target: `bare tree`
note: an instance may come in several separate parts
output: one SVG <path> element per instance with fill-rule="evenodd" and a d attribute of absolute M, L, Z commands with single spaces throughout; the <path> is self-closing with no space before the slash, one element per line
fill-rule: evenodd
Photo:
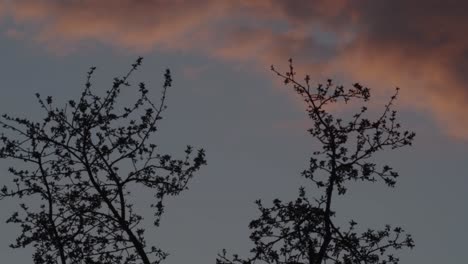
<path fill-rule="evenodd" d="M 152 264 L 161 262 L 168 254 L 153 246 L 149 247 L 145 242 L 141 216 L 134 211 L 132 198 L 138 194 L 131 190 L 146 188 L 154 194 L 154 200 L 151 204 L 154 215 L 154 225 L 159 226 L 164 207 L 164 197 L 177 195 L 184 190 L 196 171 L 206 164 L 204 149 L 196 151 L 189 145 L 179 159 L 160 153 L 151 136 L 156 133 L 166 105 L 166 94 L 172 83 L 170 72 L 166 70 L 160 103 L 154 104 L 144 83 L 140 83 L 135 91 L 138 96 L 134 103 L 126 106 L 118 100 L 122 89 L 133 89 L 129 82 L 130 75 L 143 63 L 140 57 L 123 78 L 115 78 L 112 87 L 101 97 L 92 90 L 90 80 L 96 68 L 92 67 L 88 73 L 85 87 L 78 101 L 71 100 L 62 108 L 54 106 L 52 97 L 43 98 L 37 93 L 38 100 L 46 117 L 38 122 L 5 114 L 0 122 L 4 130 L 1 136 L 0 158 L 20 161 L 23 166 L 8 168 L 14 176 L 14 184 L 11 188 L 3 187 L 0 193 L 0 198 L 33 198 L 36 202 L 22 203 L 20 211 L 13 214 L 7 221 L 21 225 L 22 231 L 12 248 L 31 246 L 35 248 L 33 258 L 35 264 L 70 263 L 123 263 L 128 264 L 137 263 Z"/>
<path fill-rule="evenodd" d="M 370 98 L 370 89 L 356 83 L 349 90 L 341 86 L 335 86 L 330 79 L 323 85 L 312 88 L 310 84 L 310 77 L 306 75 L 304 84 L 297 81 L 291 59 L 289 69 L 285 74 L 278 72 L 272 65 L 272 70 L 305 101 L 307 114 L 313 125 L 308 131 L 321 145 L 321 149 L 315 151 L 310 159 L 310 166 L 302 172 L 302 176 L 309 180 L 316 189 L 316 195 L 310 198 L 305 187 L 300 187 L 299 196 L 295 201 L 285 202 L 275 199 L 271 207 L 265 207 L 260 200 L 256 202 L 260 211 L 260 216 L 248 225 L 252 231 L 250 237 L 255 246 L 251 249 L 253 256 L 244 259 L 236 255 L 228 256 L 225 249 L 218 257 L 217 264 L 243 264 L 264 263 L 287 264 L 319 264 L 326 263 L 345 264 L 358 263 L 375 264 L 398 263 L 398 258 L 393 255 L 393 251 L 405 247 L 414 247 L 413 239 L 399 227 L 392 228 L 388 224 L 381 230 L 368 229 L 361 233 L 356 230 L 357 223 L 350 219 L 348 227 L 341 227 L 336 224 L 336 213 L 333 208 L 333 202 L 337 195 L 345 195 L 350 181 L 374 182 L 381 181 L 392 188 L 395 184 L 398 173 L 387 165 L 379 166 L 371 160 L 375 153 L 385 149 L 394 149 L 410 145 L 415 135 L 411 132 L 401 130 L 392 106 L 397 97 L 398 89 L 385 106 L 382 113 L 373 121 L 366 118 L 367 107 L 363 107 L 348 120 L 342 120 L 326 109 L 330 105 L 336 103 L 346 103 L 351 100 L 360 100 L 367 102 Z"/>

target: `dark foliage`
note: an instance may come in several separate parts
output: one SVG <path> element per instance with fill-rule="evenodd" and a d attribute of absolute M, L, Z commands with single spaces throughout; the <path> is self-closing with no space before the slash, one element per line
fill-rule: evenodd
<path fill-rule="evenodd" d="M 309 168 L 303 171 L 302 175 L 317 187 L 318 193 L 311 200 L 302 186 L 299 195 L 295 201 L 285 202 L 275 199 L 271 207 L 265 207 L 261 201 L 257 201 L 261 215 L 250 223 L 251 234 L 250 238 L 255 245 L 251 251 L 254 255 L 249 258 L 242 258 L 237 255 L 229 257 L 224 249 L 217 259 L 217 264 L 241 264 L 264 263 L 287 264 L 319 264 L 326 263 L 345 264 L 358 263 L 375 264 L 398 263 L 398 258 L 393 255 L 394 251 L 401 248 L 414 246 L 412 238 L 399 227 L 392 228 L 387 224 L 382 231 L 369 229 L 361 233 L 356 230 L 357 223 L 351 219 L 348 227 L 338 227 L 334 220 L 336 216 L 332 203 L 336 195 L 345 195 L 349 181 L 375 182 L 380 180 L 392 188 L 395 184 L 398 174 L 389 165 L 379 166 L 371 161 L 374 153 L 386 149 L 394 149 L 410 145 L 416 134 L 406 131 L 400 132 L 400 125 L 397 121 L 396 111 L 392 110 L 392 105 L 398 94 L 398 87 L 379 117 L 372 121 L 364 117 L 367 107 L 362 107 L 360 111 L 346 121 L 336 117 L 325 108 L 331 104 L 341 102 L 346 103 L 351 100 L 361 100 L 367 102 L 370 98 L 370 90 L 357 83 L 350 89 L 333 85 L 330 79 L 323 85 L 318 85 L 314 90 L 310 85 L 310 77 L 306 76 L 304 85 L 296 80 L 291 59 L 289 70 L 284 75 L 272 67 L 272 71 L 282 78 L 286 85 L 290 85 L 305 101 L 308 116 L 312 122 L 312 126 L 308 131 L 321 144 L 321 149 L 313 152 Z"/>
<path fill-rule="evenodd" d="M 21 204 L 21 210 L 13 214 L 7 221 L 21 225 L 22 231 L 12 248 L 32 246 L 36 249 L 33 258 L 36 264 L 68 263 L 105 264 L 159 263 L 168 255 L 158 248 L 147 246 L 144 237 L 144 230 L 141 226 L 142 217 L 134 211 L 130 196 L 137 196 L 128 189 L 147 188 L 155 194 L 151 206 L 154 211 L 154 224 L 158 227 L 164 208 L 164 197 L 176 195 L 187 188 L 187 184 L 197 170 L 206 163 L 203 149 L 196 151 L 189 145 L 180 160 L 165 154 L 160 154 L 157 145 L 153 144 L 151 136 L 158 131 L 159 122 L 166 107 L 166 94 L 172 82 L 169 70 L 164 74 L 164 83 L 159 104 L 154 104 L 144 83 L 140 83 L 135 92 L 139 95 L 134 103 L 124 106 L 117 102 L 122 89 L 135 89 L 129 83 L 129 77 L 141 64 L 143 58 L 139 58 L 124 77 L 114 79 L 114 83 L 104 96 L 98 96 L 91 88 L 90 80 L 96 68 L 92 67 L 88 73 L 85 88 L 77 101 L 70 100 L 63 109 L 54 106 L 52 97 L 43 98 L 37 94 L 40 106 L 45 112 L 45 118 L 39 122 L 4 115 L 0 123 L 4 129 L 0 139 L 1 144 L 0 157 L 4 159 L 17 160 L 25 165 L 19 168 L 12 167 L 8 170 L 15 176 L 13 188 L 2 187 L 0 198 L 12 197 L 19 199 L 33 197 L 38 203 Z"/>

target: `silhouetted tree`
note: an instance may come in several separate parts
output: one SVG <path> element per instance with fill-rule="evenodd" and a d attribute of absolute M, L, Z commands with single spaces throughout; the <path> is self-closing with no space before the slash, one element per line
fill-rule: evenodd
<path fill-rule="evenodd" d="M 4 129 L 1 138 L 0 158 L 23 162 L 21 167 L 12 167 L 8 170 L 15 175 L 13 188 L 2 187 L 0 198 L 15 197 L 29 202 L 22 203 L 20 212 L 16 212 L 6 221 L 19 224 L 23 230 L 12 247 L 16 248 L 31 245 L 36 249 L 33 258 L 35 264 L 70 263 L 126 263 L 160 263 L 168 254 L 157 248 L 147 246 L 144 237 L 144 230 L 141 226 L 142 217 L 134 211 L 131 197 L 137 196 L 136 189 L 145 187 L 154 193 L 154 201 L 150 204 L 154 211 L 154 225 L 158 226 L 164 209 L 163 199 L 167 196 L 177 195 L 184 190 L 195 172 L 206 163 L 203 149 L 195 151 L 189 145 L 180 160 L 160 153 L 151 136 L 158 131 L 159 122 L 166 107 L 166 93 L 172 82 L 169 70 L 163 75 L 165 79 L 159 104 L 153 102 L 144 83 L 140 83 L 135 92 L 138 96 L 133 103 L 126 105 L 118 100 L 122 89 L 133 89 L 129 83 L 129 77 L 143 63 L 140 57 L 124 77 L 115 79 L 111 88 L 101 97 L 91 89 L 91 80 L 95 67 L 88 72 L 85 88 L 77 101 L 71 100 L 62 108 L 54 107 L 52 97 L 43 98 L 37 94 L 40 106 L 45 112 L 45 119 L 38 121 L 4 115 L 0 123 Z"/>
<path fill-rule="evenodd" d="M 317 264 L 328 263 L 343 264 L 360 263 L 373 264 L 398 263 L 398 258 L 392 255 L 392 251 L 405 247 L 414 247 L 413 241 L 410 235 L 405 234 L 402 228 L 386 225 L 383 230 L 368 229 L 360 234 L 356 229 L 357 223 L 351 219 L 347 228 L 339 227 L 335 222 L 336 215 L 332 205 L 336 195 L 344 195 L 347 190 L 347 184 L 351 181 L 374 182 L 380 180 L 390 187 L 395 185 L 398 174 L 388 165 L 378 166 L 370 160 L 376 152 L 389 148 L 394 149 L 410 145 L 416 134 L 406 131 L 400 133 L 400 126 L 396 118 L 396 112 L 392 110 L 392 105 L 398 94 L 398 88 L 379 116 L 373 122 L 364 116 L 368 108 L 364 107 L 348 120 L 342 120 L 326 109 L 330 104 L 342 102 L 346 103 L 351 100 L 362 100 L 367 102 L 370 98 L 370 90 L 357 83 L 347 90 L 342 86 L 335 86 L 330 79 L 323 85 L 312 88 L 310 84 L 310 77 L 306 75 L 304 85 L 297 81 L 291 59 L 289 69 L 285 74 L 278 72 L 272 65 L 272 71 L 282 78 L 286 85 L 292 85 L 293 89 L 303 98 L 307 107 L 307 113 L 312 122 L 312 127 L 307 131 L 321 144 L 321 149 L 314 151 L 308 168 L 302 172 L 303 176 L 316 186 L 317 193 L 312 197 L 308 196 L 304 187 L 300 188 L 298 197 L 295 201 L 285 202 L 275 199 L 271 207 L 265 207 L 260 200 L 256 202 L 260 211 L 260 216 L 249 224 L 251 231 L 250 238 L 255 245 L 251 250 L 253 256 L 249 258 L 242 258 L 237 255 L 229 257 L 224 249 L 217 259 L 217 264 L 250 264 L 254 263 L 297 264 Z"/>

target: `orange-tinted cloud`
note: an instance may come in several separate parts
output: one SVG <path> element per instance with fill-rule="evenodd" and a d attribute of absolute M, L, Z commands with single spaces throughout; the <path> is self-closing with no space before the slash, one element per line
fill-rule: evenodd
<path fill-rule="evenodd" d="M 455 0 L 441 1 L 436 0 L 416 1 L 397 0 L 389 1 L 361 0 L 258 0 L 252 1 L 184 0 L 98 0 L 65 1 L 57 0 L 12 0 L 5 12 L 15 25 L 26 27 L 31 38 L 50 47 L 77 45 L 90 40 L 121 48 L 140 51 L 150 51 L 155 49 L 178 50 L 202 53 L 228 60 L 255 62 L 265 67 L 271 64 L 283 65 L 287 58 L 292 57 L 296 59 L 298 67 L 316 76 L 325 74 L 329 76 L 338 74 L 377 88 L 390 89 L 397 85 L 403 88 L 404 100 L 406 104 L 432 113 L 446 132 L 458 137 L 468 139 L 468 119 L 465 114 L 468 106 L 468 38 L 465 33 L 468 25 L 468 2 Z"/>

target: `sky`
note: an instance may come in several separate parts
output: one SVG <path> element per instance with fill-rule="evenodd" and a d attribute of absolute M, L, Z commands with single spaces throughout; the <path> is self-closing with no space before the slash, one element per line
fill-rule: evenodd
<path fill-rule="evenodd" d="M 304 111 L 304 106 L 291 89 L 286 88 L 269 69 L 271 64 L 284 71 L 292 57 L 299 75 L 309 74 L 315 84 L 330 78 L 346 87 L 358 82 L 372 88 L 374 108 L 383 107 L 385 100 L 398 85 L 401 91 L 397 106 L 402 124 L 417 133 L 413 147 L 382 154 L 378 158 L 398 169 L 401 176 L 395 189 L 388 189 L 380 184 L 352 186 L 350 194 L 337 201 L 337 213 L 341 219 L 355 218 L 363 226 L 378 227 L 388 223 L 402 226 L 414 236 L 416 248 L 400 253 L 402 263 L 460 263 L 465 257 L 468 215 L 465 202 L 468 198 L 468 114 L 468 38 L 465 33 L 468 25 L 468 2 L 452 0 L 443 1 L 299 0 L 294 1 L 276 0 L 235 1 L 203 0 L 192 1 L 132 0 L 0 0 L 0 64 L 1 84 L 0 112 L 40 118 L 34 94 L 52 95 L 61 102 L 77 97 L 84 85 L 86 72 L 90 66 L 96 66 L 95 87 L 103 90 L 111 85 L 112 77 L 123 75 L 138 56 L 145 57 L 141 70 L 132 77 L 135 82 L 145 81 L 149 87 L 160 88 L 166 66 L 173 72 L 174 85 L 169 92 L 168 108 L 157 143 L 168 152 L 181 154 L 186 144 L 206 148 L 208 165 L 197 174 L 188 191 L 170 201 L 160 229 L 154 232 L 147 230 L 148 239 L 172 254 L 165 263 L 214 263 L 216 255 L 222 248 L 245 255 L 250 247 L 247 224 L 258 215 L 253 200 L 260 199 L 268 201 L 276 197 L 293 198 L 300 184 L 308 184 L 299 177 L 316 145 L 306 131 L 310 123 Z M 31 249 L 13 250 L 8 247 L 20 230 L 15 225 L 0 223 L 0 255 L 6 263 L 31 263 Z M 6 219 L 17 206 L 16 201 L 1 201 L 0 219 Z M 1 162 L 0 185 L 9 184 L 8 163 Z"/>

